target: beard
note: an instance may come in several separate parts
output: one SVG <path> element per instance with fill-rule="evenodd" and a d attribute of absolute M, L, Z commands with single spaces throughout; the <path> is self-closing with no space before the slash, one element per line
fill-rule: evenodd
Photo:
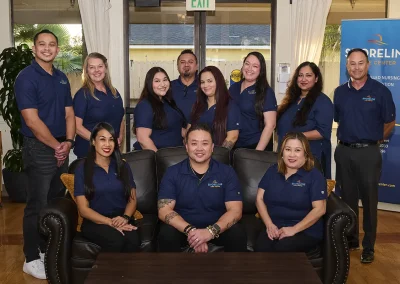
<path fill-rule="evenodd" d="M 185 71 L 183 74 L 184 77 L 190 77 L 191 75 L 192 74 L 188 71 Z"/>

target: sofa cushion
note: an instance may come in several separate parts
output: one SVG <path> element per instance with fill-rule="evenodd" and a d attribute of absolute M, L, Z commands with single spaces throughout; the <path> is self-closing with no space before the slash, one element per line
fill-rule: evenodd
<path fill-rule="evenodd" d="M 243 214 L 241 221 L 240 221 L 244 226 L 247 236 L 247 250 L 250 251 L 254 251 L 254 247 L 259 234 L 263 228 L 264 227 L 262 221 L 258 218 L 256 218 L 254 214 Z"/>

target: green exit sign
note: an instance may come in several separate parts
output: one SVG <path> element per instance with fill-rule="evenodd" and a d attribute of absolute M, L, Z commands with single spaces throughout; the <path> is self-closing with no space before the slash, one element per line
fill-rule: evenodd
<path fill-rule="evenodd" d="M 189 11 L 215 11 L 215 0 L 186 0 L 186 10 Z"/>

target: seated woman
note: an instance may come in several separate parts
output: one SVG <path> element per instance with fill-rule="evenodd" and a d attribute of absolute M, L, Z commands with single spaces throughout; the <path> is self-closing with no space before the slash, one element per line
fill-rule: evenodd
<path fill-rule="evenodd" d="M 192 124 L 205 123 L 212 129 L 214 145 L 221 146 L 232 149 L 239 136 L 240 122 L 240 110 L 230 97 L 224 78 L 220 70 L 214 66 L 207 66 L 199 73 L 200 85 L 197 91 L 197 99 L 192 111 L 190 124 L 188 126 L 188 130 Z"/>
<path fill-rule="evenodd" d="M 325 213 L 326 209 L 327 187 L 326 180 L 318 169 L 314 168 L 314 161 L 307 138 L 301 133 L 289 132 L 283 139 L 278 158 L 278 164 L 271 166 L 267 171 L 260 182 L 256 200 L 256 206 L 266 229 L 259 234 L 254 251 L 273 252 L 306 252 L 319 245 L 323 237 L 323 221 L 322 217 Z"/>
<path fill-rule="evenodd" d="M 297 67 L 283 100 L 278 109 L 278 120 L 277 127 L 278 141 L 280 146 L 285 134 L 290 131 L 296 131 L 301 132 L 306 136 L 309 141 L 312 153 L 315 159 L 319 161 L 326 178 L 331 178 L 331 134 L 333 118 L 333 105 L 330 99 L 322 92 L 323 84 L 323 80 L 321 72 L 317 65 L 311 62 L 303 62 Z"/>
<path fill-rule="evenodd" d="M 111 125 L 107 123 L 99 123 L 94 128 L 90 137 L 90 148 L 86 160 L 78 166 L 75 172 L 74 186 L 76 199 L 79 211 L 84 220 L 81 228 L 82 236 L 99 245 L 103 251 L 116 252 L 134 252 L 139 250 L 139 237 L 135 227 L 131 222 L 131 217 L 134 213 L 136 209 L 136 186 L 129 165 L 122 160 L 115 132 Z"/>
<path fill-rule="evenodd" d="M 183 146 L 183 136 L 185 131 L 186 123 L 183 113 L 177 106 L 172 96 L 171 82 L 165 70 L 159 67 L 152 67 L 146 75 L 144 86 L 138 103 L 135 109 L 134 116 L 134 128 L 133 130 L 137 137 L 137 141 L 133 146 L 134 150 L 147 149 L 155 151 L 161 148 Z"/>
<path fill-rule="evenodd" d="M 122 99 L 118 91 L 113 87 L 110 76 L 106 57 L 99 53 L 93 52 L 88 55 L 84 61 L 83 70 L 84 79 L 82 88 L 78 90 L 74 97 L 73 102 L 76 124 L 76 141 L 74 149 L 75 155 L 79 158 L 86 157 L 89 147 L 89 141 L 92 130 L 97 123 L 102 122 L 107 122 L 111 124 L 115 130 L 118 140 L 119 146 L 123 140 L 125 133 L 124 108 Z"/>

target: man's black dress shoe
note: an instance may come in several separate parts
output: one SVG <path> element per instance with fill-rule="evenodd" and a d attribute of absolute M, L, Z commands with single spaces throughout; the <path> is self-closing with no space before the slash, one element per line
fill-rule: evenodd
<path fill-rule="evenodd" d="M 369 249 L 364 249 L 361 255 L 361 259 L 360 257 L 361 263 L 367 264 L 365 263 L 372 263 L 374 260 L 374 251 L 373 251 Z"/>

